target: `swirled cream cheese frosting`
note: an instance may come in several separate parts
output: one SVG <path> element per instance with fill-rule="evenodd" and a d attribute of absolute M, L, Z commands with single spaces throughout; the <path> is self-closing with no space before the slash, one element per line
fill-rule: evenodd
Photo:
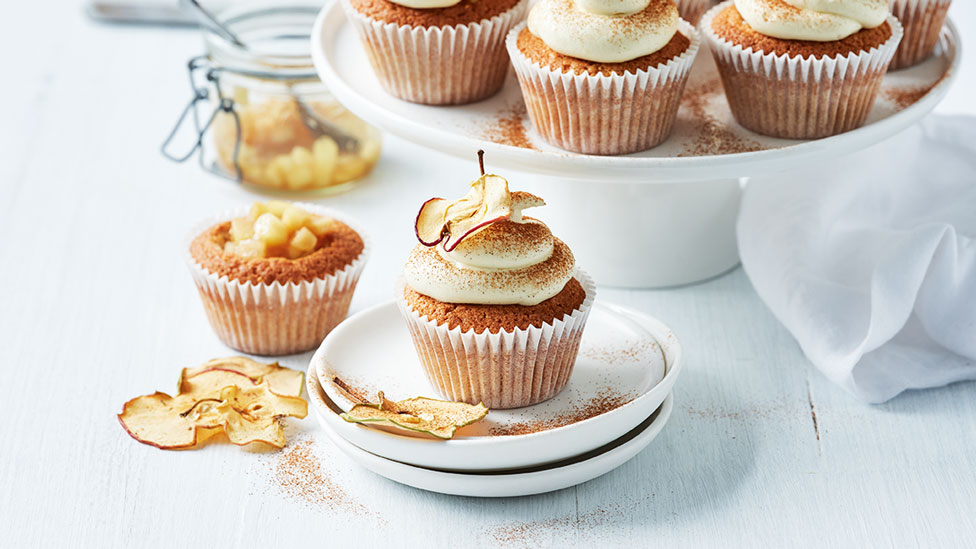
<path fill-rule="evenodd" d="M 876 28 L 885 21 L 889 13 L 889 0 L 734 0 L 735 7 L 749 26 L 761 34 L 780 39 L 820 41 L 821 42 L 841 40 L 865 28 Z"/>
<path fill-rule="evenodd" d="M 445 8 L 458 4 L 462 0 L 389 0 L 392 2 L 407 7 L 415 9 L 426 9 Z"/>
<path fill-rule="evenodd" d="M 415 291 L 446 303 L 509 305 L 536 305 L 558 294 L 575 273 L 575 259 L 566 245 L 555 237 L 544 223 L 522 215 L 522 209 L 544 205 L 544 201 L 529 193 L 509 191 L 507 180 L 495 175 L 485 175 L 473 183 L 467 196 L 457 201 L 434 199 L 425 203 L 417 217 L 416 232 L 421 243 L 411 252 L 404 269 L 405 283 Z"/>
<path fill-rule="evenodd" d="M 598 63 L 621 63 L 657 52 L 670 42 L 677 31 L 679 18 L 677 7 L 672 0 L 539 0 L 530 11 L 527 22 L 529 31 L 554 50 L 564 55 Z"/>

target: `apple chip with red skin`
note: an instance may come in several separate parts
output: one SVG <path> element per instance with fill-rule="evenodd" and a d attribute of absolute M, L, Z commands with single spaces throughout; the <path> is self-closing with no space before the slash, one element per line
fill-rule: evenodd
<path fill-rule="evenodd" d="M 250 378 L 255 385 L 264 381 L 268 381 L 274 393 L 286 396 L 300 396 L 304 385 L 304 372 L 283 367 L 276 362 L 272 363 L 262 363 L 243 356 L 212 359 L 199 366 L 182 370 L 178 386 L 178 392 L 183 393 L 188 391 L 190 386 L 199 383 L 194 378 L 208 371 L 215 370 L 233 371 Z"/>
<path fill-rule="evenodd" d="M 506 219 L 521 221 L 521 209 L 544 205 L 543 200 L 528 193 L 522 192 L 510 193 L 507 180 L 497 175 L 488 174 L 471 183 L 471 188 L 466 196 L 456 201 L 450 201 L 440 198 L 436 198 L 426 201 L 418 213 L 415 223 L 415 230 L 419 241 L 426 246 L 434 246 L 443 242 L 444 249 L 449 252 L 455 249 L 464 238 L 493 223 Z"/>
<path fill-rule="evenodd" d="M 253 377 L 239 371 L 214 366 L 212 361 L 197 369 L 184 369 L 180 382 L 180 393 L 173 397 L 160 392 L 135 398 L 127 402 L 118 417 L 126 432 L 138 441 L 163 449 L 194 448 L 205 440 L 222 432 L 235 444 L 242 445 L 254 442 L 262 442 L 278 448 L 284 447 L 285 439 L 281 419 L 287 416 L 303 418 L 307 415 L 307 402 L 298 396 L 276 394 L 266 373 L 259 384 Z M 287 389 L 296 372 L 274 365 L 255 363 L 270 373 L 279 373 L 278 379 Z M 283 369 L 292 373 L 283 376 Z"/>

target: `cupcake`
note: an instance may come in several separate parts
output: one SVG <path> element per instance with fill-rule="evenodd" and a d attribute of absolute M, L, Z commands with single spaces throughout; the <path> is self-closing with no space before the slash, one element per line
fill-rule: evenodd
<path fill-rule="evenodd" d="M 518 78 L 529 116 L 541 138 L 557 147 L 584 154 L 617 155 L 646 150 L 664 141 L 671 131 L 687 79 L 699 45 L 698 33 L 692 26 L 679 18 L 677 7 L 672 0 L 539 0 L 530 11 L 527 23 L 515 27 L 509 34 L 506 44 Z"/>
<path fill-rule="evenodd" d="M 528 0 L 342 0 L 346 14 L 361 38 L 371 64 L 381 84 L 388 93 L 401 99 L 417 103 L 436 105 L 469 103 L 489 97 L 500 89 L 506 76 L 508 61 L 504 46 L 505 36 L 524 16 Z"/>
<path fill-rule="evenodd" d="M 697 25 L 701 17 L 713 4 L 712 0 L 675 0 L 681 18 L 687 21 L 693 25 Z"/>
<path fill-rule="evenodd" d="M 249 211 L 234 212 L 207 223 L 195 232 L 188 248 L 188 264 L 211 325 L 221 341 L 230 347 L 248 353 L 262 355 L 280 355 L 313 350 L 335 326 L 345 318 L 368 252 L 368 246 L 359 232 L 327 210 L 311 204 L 294 204 L 278 201 L 253 204 Z"/>
<path fill-rule="evenodd" d="M 522 214 L 523 209 L 545 205 L 541 199 L 525 192 L 509 192 L 507 181 L 496 175 L 485 175 L 472 183 L 469 193 L 460 200 L 431 199 L 423 205 L 417 217 L 416 228 L 419 243 L 410 253 L 395 297 L 430 383 L 448 399 L 476 404 L 480 402 L 491 408 L 513 408 L 531 405 L 552 398 L 566 386 L 573 370 L 583 330 L 596 292 L 592 279 L 577 269 L 573 255 L 565 243 L 554 237 L 545 224 Z"/>
<path fill-rule="evenodd" d="M 700 27 L 711 47 L 732 113 L 742 126 L 758 133 L 787 139 L 809 139 L 825 137 L 855 129 L 864 123 L 879 91 L 882 80 L 902 36 L 902 26 L 888 13 L 888 0 L 860 0 L 856 2 L 827 2 L 808 0 L 729 0 L 710 10 L 703 18 Z"/>
<path fill-rule="evenodd" d="M 926 59 L 933 53 L 952 0 L 891 0 L 891 11 L 904 28 L 904 36 L 898 48 L 890 68 L 894 70 L 915 65 Z"/>

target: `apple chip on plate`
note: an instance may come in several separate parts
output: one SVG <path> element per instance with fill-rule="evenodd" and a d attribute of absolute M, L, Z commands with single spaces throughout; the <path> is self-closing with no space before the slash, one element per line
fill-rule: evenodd
<path fill-rule="evenodd" d="M 307 415 L 307 402 L 300 397 L 300 386 L 296 392 L 291 382 L 301 373 L 274 364 L 263 365 L 242 357 L 209 362 L 198 368 L 184 370 L 179 385 L 180 391 L 175 397 L 160 392 L 135 398 L 125 403 L 119 420 L 129 435 L 141 442 L 163 449 L 191 448 L 210 437 L 223 432 L 233 444 L 243 445 L 253 442 L 262 442 L 281 449 L 286 444 L 281 419 L 287 416 L 303 418 Z M 214 366 L 218 361 L 222 366 L 230 361 L 231 366 L 245 364 L 241 371 Z M 269 376 L 278 381 L 278 386 L 293 394 L 278 394 Z"/>
<path fill-rule="evenodd" d="M 449 439 L 453 437 L 457 429 L 481 420 L 486 416 L 489 410 L 483 404 L 473 405 L 465 403 L 439 400 L 423 397 L 418 397 L 394 402 L 385 398 L 383 392 L 378 392 L 379 403 L 363 403 L 354 405 L 348 412 L 341 414 L 342 418 L 348 422 L 386 426 L 409 431 L 427 434 L 440 439 Z"/>
<path fill-rule="evenodd" d="M 246 357 L 238 356 L 237 357 L 221 358 L 210 360 L 199 366 L 192 368 L 184 368 L 181 373 L 178 389 L 180 393 L 187 392 L 194 383 L 194 378 L 209 371 L 216 370 L 232 371 L 251 378 L 255 385 L 259 384 L 264 380 L 268 381 L 273 392 L 285 396 L 300 396 L 304 382 L 304 372 L 283 367 L 276 362 L 268 364 L 259 362 Z"/>

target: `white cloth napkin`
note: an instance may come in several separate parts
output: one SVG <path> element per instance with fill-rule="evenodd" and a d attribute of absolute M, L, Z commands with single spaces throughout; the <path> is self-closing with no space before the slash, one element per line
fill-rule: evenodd
<path fill-rule="evenodd" d="M 888 400 L 906 389 L 935 387 L 962 380 L 976 379 L 976 118 L 930 116 L 918 125 L 872 148 L 795 173 L 751 180 L 746 187 L 737 231 L 743 267 L 761 298 L 797 340 L 808 358 L 831 380 L 864 401 L 877 402 Z"/>

